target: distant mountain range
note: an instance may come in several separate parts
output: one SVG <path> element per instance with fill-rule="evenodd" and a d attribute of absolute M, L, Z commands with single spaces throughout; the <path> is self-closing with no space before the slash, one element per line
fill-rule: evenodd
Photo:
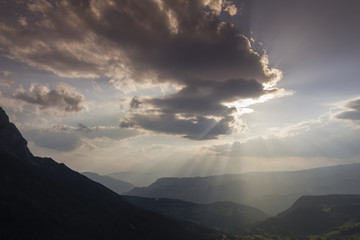
<path fill-rule="evenodd" d="M 82 172 L 81 174 L 96 182 L 97 182 L 103 185 L 116 193 L 121 194 L 125 192 L 127 192 L 134 188 L 135 186 L 127 182 L 123 181 L 104 175 L 100 175 L 96 173 L 90 172 Z"/>
<path fill-rule="evenodd" d="M 148 186 L 150 184 L 157 180 L 164 173 L 156 172 L 136 172 L 126 171 L 122 171 L 120 172 L 116 172 L 105 175 L 122 181 L 124 181 L 130 183 L 138 187 Z"/>
<path fill-rule="evenodd" d="M 182 178 L 160 178 L 147 187 L 135 188 L 125 194 L 129 195 L 154 198 L 170 198 L 199 203 L 210 203 L 220 201 L 231 201 L 252 206 L 274 215 L 290 207 L 293 202 L 303 195 L 346 194 L 360 194 L 360 164 L 356 164 L 342 165 L 297 171 L 275 172 L 265 172 L 223 175 L 204 177 Z"/>
<path fill-rule="evenodd" d="M 132 196 L 122 196 L 133 204 L 144 209 L 159 213 L 172 218 L 192 222 L 208 227 L 214 228 L 218 230 L 235 232 L 238 231 L 242 231 L 246 229 L 252 224 L 259 222 L 268 218 L 268 215 L 258 209 L 243 205 L 230 202 L 219 202 L 208 204 L 198 204 L 174 199 L 154 198 L 147 198 Z"/>
<path fill-rule="evenodd" d="M 219 239 L 217 232 L 194 224 L 173 220 L 158 214 L 135 207 L 116 193 L 59 163 L 49 158 L 34 157 L 27 147 L 27 143 L 14 124 L 10 123 L 8 117 L 2 108 L 0 108 L 0 227 L 0 239 L 37 239 L 58 240 L 62 239 L 71 240 L 84 239 L 88 240 L 111 239 Z"/>

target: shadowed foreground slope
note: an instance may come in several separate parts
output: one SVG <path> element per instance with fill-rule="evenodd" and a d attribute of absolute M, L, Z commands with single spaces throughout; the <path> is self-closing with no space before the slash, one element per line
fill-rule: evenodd
<path fill-rule="evenodd" d="M 0 108 L 0 222 L 0 239 L 90 239 L 214 239 L 215 232 L 189 223 L 174 221 L 160 215 L 137 208 L 112 191 L 61 164 L 49 158 L 33 157 L 27 147 L 27 143 L 13 124 L 9 120 L 2 108 Z"/>
<path fill-rule="evenodd" d="M 257 231 L 261 233 L 266 232 L 280 234 L 293 235 L 297 236 L 302 235 L 318 234 L 339 229 L 345 230 L 348 225 L 354 230 L 355 230 L 354 226 L 360 226 L 360 201 L 360 195 L 324 195 L 322 196 L 304 196 L 300 198 L 288 209 L 277 216 L 266 220 L 256 226 Z M 360 227 L 356 229 L 360 234 Z"/>
<path fill-rule="evenodd" d="M 145 198 L 133 196 L 122 196 L 136 206 L 162 214 L 166 216 L 181 220 L 197 223 L 204 226 L 226 231 L 241 231 L 246 229 L 250 225 L 265 219 L 269 216 L 258 209 L 243 205 L 230 202 L 217 202 L 209 204 L 200 204 L 178 200 L 173 199 L 153 198 Z"/>

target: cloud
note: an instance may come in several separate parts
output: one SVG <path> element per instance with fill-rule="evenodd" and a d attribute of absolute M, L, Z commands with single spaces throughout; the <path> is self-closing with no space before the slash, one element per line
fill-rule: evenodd
<path fill-rule="evenodd" d="M 231 16 L 234 16 L 239 12 L 237 6 L 230 1 L 219 1 L 222 2 L 222 6 L 221 6 L 224 12 L 229 12 L 227 13 Z M 240 1 L 240 3 L 244 3 L 242 2 Z"/>
<path fill-rule="evenodd" d="M 8 96 L 0 91 L 0 100 L 1 106 L 9 111 L 11 110 L 12 111 L 21 112 L 24 110 L 24 106 L 25 104 L 20 102 L 20 103 L 16 100 L 11 97 Z"/>
<path fill-rule="evenodd" d="M 89 127 L 81 123 L 78 124 L 78 128 L 77 130 L 81 132 L 83 138 L 92 139 L 106 138 L 114 140 L 120 140 L 124 139 L 138 135 L 138 131 L 137 131 L 133 129 L 123 129 L 118 126 L 114 127 L 114 126 L 106 126 Z"/>
<path fill-rule="evenodd" d="M 3 86 L 10 86 L 13 82 L 12 78 L 11 77 L 11 72 L 5 71 L 0 71 L 0 87 Z"/>
<path fill-rule="evenodd" d="M 64 83 L 57 83 L 57 90 L 50 90 L 47 86 L 41 85 L 36 86 L 35 84 L 31 86 L 28 93 L 22 88 L 18 89 L 13 96 L 16 99 L 32 104 L 38 105 L 40 109 L 54 108 L 61 111 L 68 112 L 78 112 L 85 109 L 84 102 L 84 96 L 80 93 L 74 88 L 68 84 Z"/>
<path fill-rule="evenodd" d="M 0 46 L 4 48 L 11 58 L 24 62 L 34 67 L 50 71 L 60 76 L 76 78 L 85 77 L 89 78 L 108 77 L 117 88 L 126 91 L 134 84 L 161 84 L 168 83 L 178 87 L 178 92 L 161 98 L 143 99 L 134 98 L 132 102 L 132 110 L 119 125 L 127 127 L 131 126 L 164 133 L 175 134 L 197 139 L 207 139 L 230 133 L 234 122 L 235 107 L 227 107 L 224 103 L 245 98 L 256 98 L 268 93 L 278 91 L 275 85 L 282 77 L 281 71 L 268 65 L 268 55 L 254 51 L 248 38 L 230 23 L 221 21 L 219 17 L 223 11 L 234 16 L 238 10 L 233 1 L 213 0 L 193 0 L 175 1 L 169 0 L 135 1 L 125 0 L 51 1 L 40 0 L 27 3 L 9 2 L 16 13 L 17 19 L 5 19 L 0 25 Z M 37 104 L 44 108 L 48 107 L 49 100 L 43 103 L 35 92 L 29 95 L 21 91 L 16 95 L 19 99 Z M 68 108 L 68 111 L 77 111 L 81 108 Z"/>
<path fill-rule="evenodd" d="M 161 98 L 144 99 L 142 103 L 153 107 L 149 110 L 145 110 L 146 115 L 142 111 L 129 114 L 130 117 L 121 123 L 122 127 L 140 126 L 145 129 L 165 133 L 182 135 L 191 139 L 201 140 L 218 138 L 217 136 L 231 133 L 234 122 L 234 117 L 230 115 L 237 109 L 227 107 L 222 103 L 235 101 L 241 98 L 259 97 L 266 92 L 261 84 L 254 80 L 232 79 L 224 82 L 207 82 L 203 81 L 190 83 L 178 92 L 172 95 Z"/>
<path fill-rule="evenodd" d="M 359 99 L 350 100 L 345 103 L 344 106 L 347 110 L 341 112 L 335 115 L 335 116 L 337 119 L 354 121 L 355 122 L 359 122 L 360 120 L 360 99 L 358 98 Z"/>
<path fill-rule="evenodd" d="M 43 148 L 52 149 L 62 152 L 68 152 L 74 150 L 79 147 L 80 147 L 82 143 L 80 138 L 78 135 L 70 133 L 65 130 L 61 130 L 56 128 L 50 129 L 37 129 L 27 130 L 23 131 L 24 136 L 30 141 L 34 142 L 38 146 Z"/>
<path fill-rule="evenodd" d="M 182 135 L 187 138 L 195 140 L 200 140 L 213 139 L 220 135 L 229 134 L 230 129 L 229 124 L 233 121 L 232 117 L 224 118 L 218 121 L 211 118 L 207 118 L 199 116 L 195 118 L 185 119 L 179 118 L 172 114 L 163 113 L 155 114 L 147 113 L 146 115 L 140 114 L 136 114 L 132 115 L 131 122 L 122 122 L 121 127 L 141 126 L 141 128 L 161 133 L 165 133 L 172 134 Z"/>
<path fill-rule="evenodd" d="M 137 97 L 133 97 L 130 102 L 129 105 L 130 109 L 135 109 L 139 108 L 141 103 L 138 99 Z"/>
<path fill-rule="evenodd" d="M 78 123 L 78 131 L 80 131 L 84 133 L 89 133 L 93 130 L 92 129 L 81 123 Z"/>
<path fill-rule="evenodd" d="M 242 98 L 255 98 L 260 96 L 266 92 L 261 84 L 255 80 L 233 79 L 221 82 L 201 81 L 199 82 L 195 81 L 190 83 L 178 92 L 164 98 L 154 98 L 146 102 L 162 109 L 165 113 L 171 111 L 175 113 L 188 114 L 194 115 L 197 114 L 205 116 L 222 116 L 226 113 L 229 113 L 229 108 L 222 104 L 226 102 L 232 102 Z"/>
<path fill-rule="evenodd" d="M 105 139 L 114 141 L 118 141 L 138 135 L 138 131 L 131 129 L 122 129 L 119 127 L 105 126 L 89 127 L 84 124 L 79 123 L 77 128 L 69 126 L 61 125 L 55 125 L 51 127 L 47 128 L 32 127 L 32 129 L 28 126 L 22 131 L 26 139 L 32 142 L 39 147 L 56 150 L 60 152 L 67 152 L 72 151 L 82 146 L 93 146 L 92 140 L 96 141 Z"/>

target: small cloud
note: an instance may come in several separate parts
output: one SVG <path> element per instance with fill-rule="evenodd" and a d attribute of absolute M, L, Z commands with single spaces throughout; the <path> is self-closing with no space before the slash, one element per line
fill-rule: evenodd
<path fill-rule="evenodd" d="M 78 123 L 78 131 L 85 132 L 83 133 L 88 133 L 92 131 L 92 129 L 91 129 L 85 125 L 81 123 Z"/>
<path fill-rule="evenodd" d="M 230 2 L 228 1 L 226 1 L 224 5 L 224 11 L 229 13 L 230 16 L 234 16 L 236 15 L 238 11 L 236 6 Z"/>
<path fill-rule="evenodd" d="M 22 26 L 26 26 L 27 25 L 27 21 L 26 17 L 22 16 L 18 18 L 18 23 Z"/>
<path fill-rule="evenodd" d="M 7 87 L 11 85 L 13 82 L 13 81 L 11 77 L 11 72 L 5 71 L 0 71 L 0 87 L 3 86 L 7 86 Z"/>
<path fill-rule="evenodd" d="M 41 85 L 38 86 L 32 85 L 27 93 L 23 88 L 18 89 L 13 96 L 14 98 L 30 104 L 38 105 L 40 110 L 50 108 L 56 109 L 59 111 L 70 113 L 71 112 L 78 112 L 85 109 L 84 102 L 84 96 L 80 93 L 73 87 L 68 84 L 64 83 L 57 83 L 57 89 L 50 90 L 47 86 Z"/>
<path fill-rule="evenodd" d="M 119 125 L 121 128 L 131 128 L 135 126 L 135 124 L 134 123 L 129 121 L 130 120 L 124 120 L 126 121 L 121 121 Z"/>
<path fill-rule="evenodd" d="M 9 110 L 15 111 L 17 112 L 21 112 L 25 109 L 24 108 L 25 103 L 20 102 L 16 100 L 11 97 L 7 96 L 0 91 L 0 100 L 1 106 Z"/>
<path fill-rule="evenodd" d="M 345 102 L 344 107 L 348 110 L 345 110 L 335 115 L 336 118 L 342 120 L 346 120 L 355 122 L 359 123 L 360 119 L 360 98 L 351 100 Z"/>
<path fill-rule="evenodd" d="M 129 104 L 130 109 L 135 109 L 139 108 L 141 103 L 135 95 L 131 100 Z"/>
<path fill-rule="evenodd" d="M 90 139 L 94 139 L 107 138 L 113 140 L 120 140 L 132 137 L 138 135 L 138 131 L 133 129 L 123 129 L 117 126 L 116 127 L 112 126 L 106 126 L 108 127 L 103 126 L 93 127 L 90 128 L 86 126 L 82 128 L 84 134 L 81 136 L 84 138 Z"/>

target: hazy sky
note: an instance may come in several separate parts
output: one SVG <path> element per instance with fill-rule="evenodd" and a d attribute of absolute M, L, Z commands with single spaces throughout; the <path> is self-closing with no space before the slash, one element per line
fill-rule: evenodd
<path fill-rule="evenodd" d="M 54 0 L 14 1 L 0 1 L 0 103 L 28 141 L 32 153 L 41 156 L 50 156 L 76 170 L 103 173 L 119 171 L 152 171 L 167 175 L 202 175 L 250 171 L 291 170 L 360 161 L 360 27 L 359 0 L 254 0 L 250 1 L 204 0 L 102 0 L 58 1 Z"/>

